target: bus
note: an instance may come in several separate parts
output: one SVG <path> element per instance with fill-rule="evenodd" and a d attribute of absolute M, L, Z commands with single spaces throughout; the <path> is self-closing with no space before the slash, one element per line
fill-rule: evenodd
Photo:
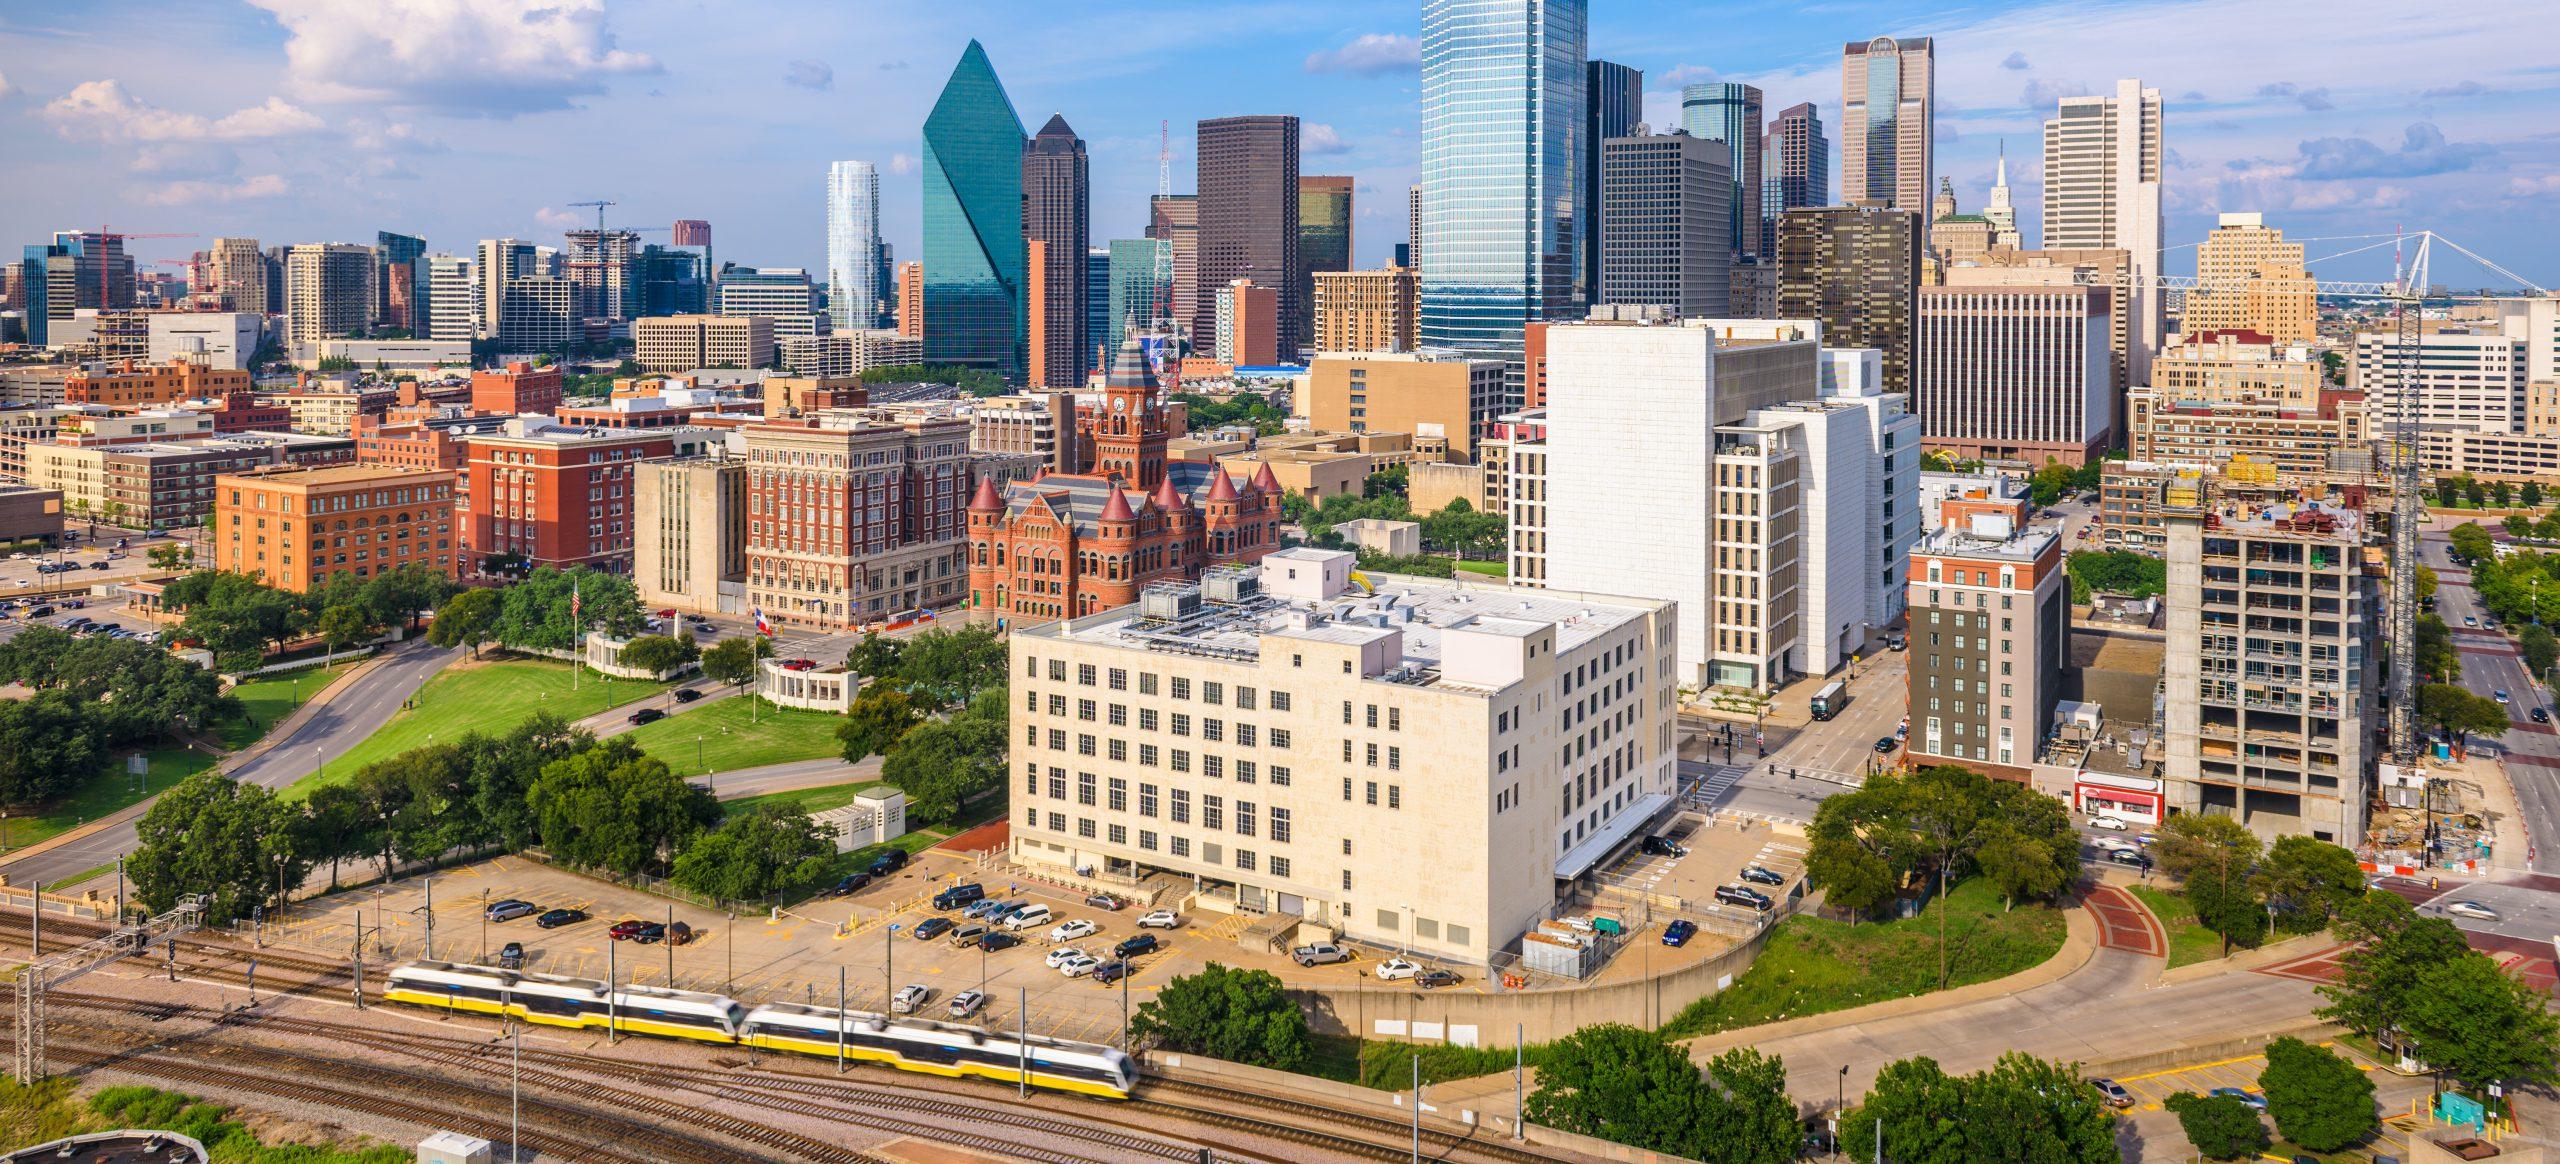
<path fill-rule="evenodd" d="M 1848 703 L 1848 691 L 1844 681 L 1835 680 L 1826 685 L 1813 696 L 1810 703 L 1810 711 L 1812 718 L 1818 721 L 1828 721 L 1838 714 Z"/>

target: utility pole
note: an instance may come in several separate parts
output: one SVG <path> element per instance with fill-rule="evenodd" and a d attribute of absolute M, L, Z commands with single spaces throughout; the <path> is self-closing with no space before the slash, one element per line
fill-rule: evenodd
<path fill-rule="evenodd" d="M 1415 1054 L 1412 1058 L 1413 1104 L 1412 1121 L 1412 1149 L 1411 1158 L 1412 1164 L 1421 1164 L 1421 1112 L 1423 1101 L 1423 1095 L 1419 1067 L 1419 1055 Z"/>
<path fill-rule="evenodd" d="M 839 965 L 839 1001 L 837 1027 L 838 1032 L 837 1049 L 837 1070 L 839 1075 L 844 1074 L 846 1063 L 846 1024 L 849 1020 L 846 1003 L 847 967 Z"/>
<path fill-rule="evenodd" d="M 1027 1098 L 1030 1072 L 1028 1065 L 1028 1029 L 1027 986 L 1019 988 L 1018 1008 L 1018 1021 L 1019 1025 L 1018 1042 L 1019 1053 L 1018 1074 L 1021 1096 Z"/>

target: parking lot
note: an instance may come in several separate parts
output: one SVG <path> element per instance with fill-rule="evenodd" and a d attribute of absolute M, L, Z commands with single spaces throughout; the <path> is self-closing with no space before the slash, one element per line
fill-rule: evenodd
<path fill-rule="evenodd" d="M 2185 1144 L 2176 1115 L 2164 1108 L 2166 1097 L 2179 1092 L 2206 1094 L 2216 1088 L 2238 1088 L 2262 1095 L 2257 1078 L 2266 1065 L 2263 1055 L 2248 1055 L 2116 1078 L 2134 1098 L 2134 1106 L 2125 1113 L 2133 1122 L 2147 1150 L 2146 1158 L 2188 1158 L 2165 1151 L 2165 1146 Z M 2363 1068 L 2375 1086 L 2377 1105 L 2385 1122 L 2376 1140 L 2364 1150 L 2337 1154 L 2329 1158 L 2363 1160 L 2378 1154 L 2408 1159 L 2409 1120 L 2402 1119 L 2421 1106 L 2431 1091 L 2427 1077 L 2407 1077 L 2376 1068 L 2335 1045 L 2326 1044 Z"/>
<path fill-rule="evenodd" d="M 1044 963 L 1049 951 L 1063 944 L 1108 958 L 1110 947 L 1139 932 L 1134 910 L 1105 911 L 1084 906 L 1080 895 L 1052 886 L 992 881 L 985 887 L 998 897 L 1040 901 L 1055 913 L 1048 923 L 1018 931 L 1023 945 L 994 953 L 954 947 L 947 934 L 931 941 L 913 938 L 917 923 L 947 915 L 930 908 L 933 893 L 977 876 L 970 860 L 928 851 L 902 871 L 847 898 L 819 898 L 779 913 L 729 916 L 512 856 L 452 868 L 433 876 L 431 913 L 426 879 L 406 878 L 385 889 L 352 891 L 304 903 L 274 937 L 297 948 L 346 956 L 362 926 L 368 962 L 396 962 L 425 957 L 431 916 L 435 956 L 448 960 L 493 962 L 507 942 L 522 943 L 525 970 L 725 993 L 749 1002 L 788 1001 L 834 1004 L 841 970 L 847 1002 L 856 1009 L 883 1010 L 896 987 L 918 984 L 930 992 L 923 1013 L 941 1018 L 952 994 L 983 987 L 992 1001 L 982 1020 L 1011 1026 L 1027 991 L 1033 1029 L 1071 1038 L 1110 1041 L 1118 1039 L 1124 988 L 1066 976 Z M 1199 912 L 1173 930 L 1151 930 L 1161 947 L 1136 958 L 1127 989 L 1131 1006 L 1152 996 L 1153 987 L 1213 960 L 1239 962 L 1232 936 L 1250 919 Z M 483 921 L 484 903 L 510 899 L 586 912 L 587 918 L 546 931 L 532 915 L 497 924 Z M 623 920 L 685 923 L 698 937 L 683 946 L 612 940 L 609 929 Z M 1049 941 L 1049 930 L 1067 919 L 1091 919 L 1098 932 L 1063 943 Z"/>

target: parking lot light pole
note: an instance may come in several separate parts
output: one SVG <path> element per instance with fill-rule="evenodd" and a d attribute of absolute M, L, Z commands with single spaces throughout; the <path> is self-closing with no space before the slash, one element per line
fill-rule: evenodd
<path fill-rule="evenodd" d="M 667 964 L 667 983 L 671 989 L 676 985 L 675 981 L 673 951 L 676 944 L 672 903 L 667 906 L 667 922 L 661 941 L 666 948 Z"/>
<path fill-rule="evenodd" d="M 1129 982 L 1134 970 L 1134 965 L 1125 956 L 1121 961 L 1122 968 L 1120 980 L 1123 1008 L 1123 1025 L 1121 1046 L 1124 1053 L 1129 1053 L 1131 1042 L 1130 1033 Z"/>
<path fill-rule="evenodd" d="M 479 926 L 479 962 L 484 964 L 489 960 L 486 945 L 486 927 L 488 923 L 488 907 L 489 888 L 484 887 L 481 893 L 483 905 Z"/>
<path fill-rule="evenodd" d="M 608 1000 L 608 1045 L 618 1042 L 618 998 L 620 985 L 618 975 L 618 942 L 608 934 L 608 979 L 606 984 Z"/>
<path fill-rule="evenodd" d="M 844 1073 L 846 1065 L 846 1027 L 848 1020 L 846 1001 L 847 989 L 847 967 L 839 965 L 839 998 L 838 1017 L 836 1024 L 838 1032 L 837 1049 L 837 1070 L 839 1075 Z"/>
<path fill-rule="evenodd" d="M 884 943 L 884 1010 L 894 1011 L 895 988 L 894 983 L 894 945 L 896 936 L 902 926 L 898 923 L 892 923 L 887 928 L 888 936 Z"/>

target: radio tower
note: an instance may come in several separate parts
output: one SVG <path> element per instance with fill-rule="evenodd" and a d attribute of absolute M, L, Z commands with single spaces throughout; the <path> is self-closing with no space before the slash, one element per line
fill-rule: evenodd
<path fill-rule="evenodd" d="M 2418 664 L 2416 658 L 2421 529 L 2424 519 L 2419 458 L 2420 335 L 2432 232 L 2422 232 L 2405 263 L 2395 246 L 2395 293 L 2397 408 L 2392 424 L 2393 527 L 2386 631 L 2391 653 L 2388 723 L 2393 762 L 2405 768 L 2417 767 L 2421 750 L 2417 719 Z"/>

